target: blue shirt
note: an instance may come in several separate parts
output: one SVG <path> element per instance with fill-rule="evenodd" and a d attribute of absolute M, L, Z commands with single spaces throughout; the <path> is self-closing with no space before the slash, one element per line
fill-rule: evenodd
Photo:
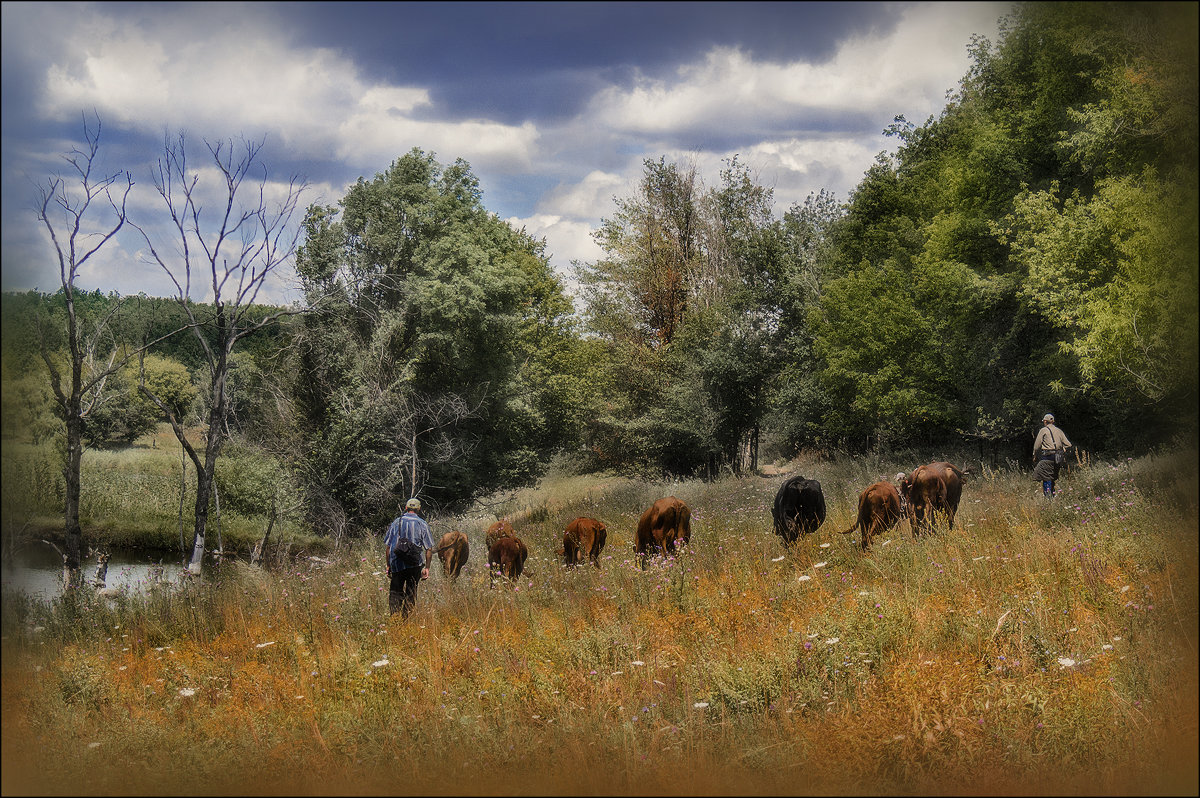
<path fill-rule="evenodd" d="M 384 541 L 386 550 L 390 551 L 395 545 L 399 538 L 402 537 L 425 549 L 433 549 L 434 546 L 428 524 L 414 512 L 410 511 L 392 522 L 386 531 Z"/>

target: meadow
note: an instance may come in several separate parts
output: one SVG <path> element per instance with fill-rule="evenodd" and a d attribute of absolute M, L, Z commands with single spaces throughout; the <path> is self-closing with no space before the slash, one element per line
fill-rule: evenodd
<path fill-rule="evenodd" d="M 85 589 L 48 605 L 5 594 L 3 608 L 3 793 L 384 794 L 1168 794 L 1197 792 L 1197 472 L 1194 452 L 1080 465 L 1064 478 L 1052 503 L 1018 467 L 976 470 L 965 488 L 955 528 L 913 539 L 907 521 L 880 537 L 865 555 L 847 535 L 859 489 L 921 461 L 875 457 L 800 461 L 784 468 L 822 481 L 830 516 L 818 532 L 787 550 L 771 532 L 770 506 L 782 475 L 655 483 L 614 476 L 553 474 L 533 488 L 480 501 L 467 515 L 431 519 L 435 537 L 454 527 L 467 533 L 471 548 L 465 575 L 450 583 L 435 566 L 411 618 L 389 617 L 379 538 L 352 541 L 318 560 L 285 558 L 265 569 L 227 560 L 216 578 L 109 600 Z M 637 515 L 657 497 L 674 494 L 693 509 L 692 543 L 680 556 L 638 570 L 632 551 Z M 499 516 L 509 516 L 531 553 L 518 582 L 488 587 L 483 532 Z M 565 523 L 579 515 L 597 516 L 609 528 L 600 568 L 564 569 L 556 555 Z"/>

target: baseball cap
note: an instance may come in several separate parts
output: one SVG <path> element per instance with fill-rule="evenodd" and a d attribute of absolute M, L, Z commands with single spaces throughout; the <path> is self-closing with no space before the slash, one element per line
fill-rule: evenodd
<path fill-rule="evenodd" d="M 1043 417 L 1042 421 L 1047 421 L 1054 422 L 1055 418 L 1053 414 L 1047 412 Z"/>
<path fill-rule="evenodd" d="M 405 505 L 405 510 L 421 510 L 421 504 L 419 500 L 415 497 L 408 500 Z"/>

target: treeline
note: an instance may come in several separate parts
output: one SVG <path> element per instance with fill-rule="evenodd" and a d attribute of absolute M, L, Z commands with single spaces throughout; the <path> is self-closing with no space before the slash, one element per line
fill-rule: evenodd
<path fill-rule="evenodd" d="M 572 452 L 581 467 L 692 475 L 753 468 L 763 452 L 787 456 L 801 449 L 853 451 L 962 443 L 1025 445 L 1044 411 L 1062 417 L 1076 443 L 1093 450 L 1135 452 L 1195 435 L 1197 391 L 1197 67 L 1195 4 L 1032 4 L 1004 19 L 999 41 L 973 40 L 971 67 L 939 116 L 917 125 L 895 117 L 896 154 L 881 154 L 845 203 L 823 191 L 779 213 L 771 191 L 735 156 L 709 184 L 692 163 L 647 159 L 640 186 L 595 233 L 605 257 L 575 266 L 580 314 L 537 240 L 486 211 L 475 175 L 462 160 L 447 166 L 416 148 L 371 180 L 360 179 L 335 206 L 310 206 L 296 259 L 306 309 L 246 338 L 231 367 L 230 433 L 286 462 L 312 524 L 332 534 L 380 525 L 401 498 L 417 492 L 437 510 L 537 477 L 555 453 Z M 10 386 L 36 369 L 34 335 L 53 335 L 53 296 L 4 295 L 5 424 L 13 417 Z M 176 301 L 94 295 L 85 298 L 93 318 L 113 314 L 111 347 L 137 345 L 187 322 Z M 148 371 L 181 408 L 203 390 L 177 378 L 200 367 L 201 348 L 193 335 L 176 335 L 154 346 Z M 137 425 L 118 419 L 88 421 L 91 445 L 118 445 Z M 104 388 L 120 393 L 136 378 L 128 373 Z"/>

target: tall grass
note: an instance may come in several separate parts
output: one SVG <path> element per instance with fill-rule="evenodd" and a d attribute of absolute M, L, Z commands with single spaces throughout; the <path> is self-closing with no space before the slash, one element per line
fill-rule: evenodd
<path fill-rule="evenodd" d="M 270 572 L 230 562 L 216 580 L 110 601 L 84 591 L 47 606 L 6 594 L 3 611 L 4 791 L 83 792 L 732 793 L 1196 792 L 1197 612 L 1196 476 L 1194 455 L 1091 465 L 1064 478 L 1058 499 L 1048 504 L 1026 474 L 1005 470 L 976 474 L 964 492 L 956 527 L 914 540 L 906 523 L 877 539 L 867 555 L 839 531 L 849 526 L 858 489 L 909 464 L 844 460 L 805 466 L 823 485 L 831 512 L 820 531 L 786 551 L 771 533 L 770 506 L 781 477 L 651 484 L 615 477 L 560 477 L 433 523 L 435 533 L 459 527 L 472 546 L 467 570 L 457 583 L 435 574 L 420 586 L 417 611 L 406 621 L 388 617 L 379 541 L 362 541 L 327 564 L 309 560 Z M 654 499 L 670 493 L 693 508 L 693 543 L 679 556 L 639 570 L 632 554 L 636 517 Z M 482 535 L 496 517 L 509 516 L 531 552 L 521 580 L 489 589 Z M 601 568 L 563 569 L 556 554 L 566 522 L 578 515 L 598 516 L 609 528 Z"/>
<path fill-rule="evenodd" d="M 117 451 L 87 449 L 81 465 L 80 520 L 87 544 L 167 550 L 191 547 L 194 523 L 195 469 L 190 460 L 181 460 L 179 445 L 164 423 L 157 432 L 146 434 L 136 445 Z M 62 536 L 65 486 L 60 455 L 50 443 L 37 444 L 5 439 L 2 465 L 4 514 L 7 526 L 24 526 L 29 537 Z M 265 499 L 259 507 L 241 508 L 222 506 L 217 527 L 216 504 L 210 506 L 209 539 L 215 546 L 218 532 L 226 550 L 248 552 L 267 529 L 270 504 Z M 312 548 L 319 544 L 298 517 L 284 513 L 278 520 L 271 535 L 278 540 L 300 542 Z M 237 453 L 227 455 L 221 465 L 236 461 Z M 181 544 L 180 513 L 185 534 Z"/>

